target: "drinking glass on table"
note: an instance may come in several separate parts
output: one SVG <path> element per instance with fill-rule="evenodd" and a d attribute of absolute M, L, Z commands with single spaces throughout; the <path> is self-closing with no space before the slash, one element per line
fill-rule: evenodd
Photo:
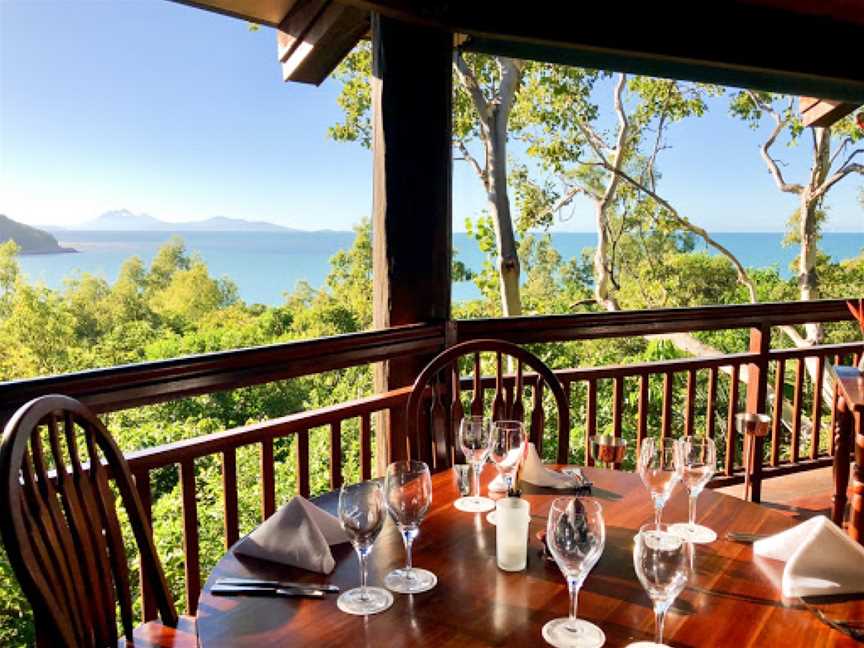
<path fill-rule="evenodd" d="M 489 455 L 506 487 L 506 492 L 510 492 L 513 487 L 513 482 L 527 449 L 527 436 L 522 422 L 513 420 L 501 420 L 492 422 L 492 445 Z M 487 516 L 486 520 L 495 525 L 497 512 L 493 510 Z"/>
<path fill-rule="evenodd" d="M 384 588 L 367 586 L 367 558 L 385 520 L 386 510 L 381 486 L 378 482 L 369 481 L 341 487 L 338 506 L 339 519 L 342 527 L 356 551 L 359 559 L 361 586 L 342 593 L 337 600 L 337 606 L 344 612 L 357 615 L 366 615 L 381 612 L 389 608 L 393 602 L 393 595 Z"/>
<path fill-rule="evenodd" d="M 663 630 L 666 612 L 685 586 L 690 574 L 689 547 L 687 542 L 679 536 L 670 532 L 668 527 L 662 524 L 657 527 L 651 523 L 642 526 L 635 539 L 633 558 L 636 575 L 652 600 L 655 616 L 655 639 L 653 643 L 643 641 L 630 644 L 627 648 L 658 648 L 663 646 Z"/>
<path fill-rule="evenodd" d="M 681 462 L 675 458 L 678 452 L 678 445 L 670 439 L 656 441 L 650 437 L 646 437 L 642 442 L 638 459 L 638 472 L 643 483 L 648 490 L 654 504 L 655 516 L 655 526 L 659 527 L 661 522 L 662 510 L 672 493 L 675 486 L 681 479 Z"/>
<path fill-rule="evenodd" d="M 459 436 L 459 444 L 467 462 L 473 465 L 473 495 L 468 497 L 461 497 L 454 502 L 454 506 L 460 510 L 468 512 L 485 512 L 491 510 L 495 507 L 494 501 L 480 495 L 480 474 L 492 448 L 492 437 L 491 430 L 488 420 L 481 416 L 465 416 L 460 423 Z"/>
<path fill-rule="evenodd" d="M 605 644 L 605 634 L 598 626 L 585 620 L 577 618 L 578 593 L 588 574 L 602 555 L 605 544 L 605 525 L 601 506 L 594 498 L 570 497 L 560 497 L 552 502 L 547 521 L 546 544 L 567 582 L 570 595 L 569 617 L 555 619 L 543 625 L 542 636 L 549 644 L 561 648 L 597 648 Z"/>
<path fill-rule="evenodd" d="M 593 435 L 589 437 L 589 440 L 592 456 L 595 462 L 603 463 L 607 469 L 613 466 L 622 462 L 626 452 L 627 444 L 625 439 L 609 435 Z"/>
<path fill-rule="evenodd" d="M 682 482 L 689 494 L 688 523 L 679 523 L 670 525 L 670 531 L 680 536 L 686 541 L 699 544 L 710 543 L 717 539 L 717 535 L 712 529 L 695 523 L 696 507 L 697 499 L 704 488 L 711 479 L 716 469 L 716 446 L 712 439 L 708 438 L 683 437 L 677 441 L 679 448 L 678 458 L 681 464 Z"/>
<path fill-rule="evenodd" d="M 403 593 L 417 593 L 431 590 L 437 583 L 437 577 L 430 571 L 413 567 L 412 560 L 412 544 L 419 532 L 419 528 L 432 503 L 432 485 L 429 467 L 425 462 L 407 460 L 392 463 L 386 468 L 384 492 L 387 509 L 402 535 L 407 557 L 405 568 L 392 571 L 384 579 L 385 586 L 392 591 Z"/>

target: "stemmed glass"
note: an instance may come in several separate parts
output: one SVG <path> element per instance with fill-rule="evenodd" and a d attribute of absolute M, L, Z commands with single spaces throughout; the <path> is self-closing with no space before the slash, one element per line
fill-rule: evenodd
<path fill-rule="evenodd" d="M 672 493 L 675 486 L 681 479 L 681 464 L 676 458 L 678 447 L 674 442 L 666 443 L 664 439 L 657 443 L 652 437 L 647 437 L 642 442 L 638 459 L 638 472 L 643 483 L 648 490 L 653 502 L 655 510 L 655 525 L 658 529 L 661 522 L 662 510 Z"/>
<path fill-rule="evenodd" d="M 623 460 L 626 452 L 627 444 L 626 440 L 612 435 L 591 435 L 589 439 L 590 446 L 593 459 L 597 462 L 602 462 L 607 469 Z"/>
<path fill-rule="evenodd" d="M 689 497 L 688 518 L 688 523 L 678 523 L 670 526 L 670 532 L 679 535 L 686 541 L 699 544 L 710 543 L 717 539 L 717 535 L 712 529 L 695 523 L 697 498 L 714 474 L 716 467 L 716 446 L 712 439 L 706 438 L 683 437 L 677 441 L 679 448 L 678 458 L 681 464 L 682 482 L 688 492 Z"/>
<path fill-rule="evenodd" d="M 408 460 L 391 463 L 386 469 L 384 490 L 387 509 L 402 535 L 405 546 L 407 559 L 405 568 L 392 571 L 384 579 L 385 586 L 392 591 L 403 593 L 417 593 L 427 591 L 435 587 L 437 579 L 434 573 L 424 569 L 414 568 L 412 564 L 412 544 L 419 532 L 419 528 L 432 503 L 432 484 L 428 465 L 424 462 Z"/>
<path fill-rule="evenodd" d="M 685 586 L 690 574 L 689 545 L 683 538 L 670 532 L 667 526 L 662 524 L 658 527 L 652 524 L 642 526 L 635 539 L 633 558 L 636 575 L 652 600 L 655 614 L 655 643 L 642 641 L 630 644 L 627 648 L 658 648 L 663 646 L 663 629 L 666 612 Z"/>
<path fill-rule="evenodd" d="M 570 595 L 570 609 L 568 618 L 560 618 L 547 622 L 542 628 L 542 636 L 550 644 L 559 648 L 597 648 L 605 644 L 605 633 L 595 624 L 577 618 L 578 593 L 588 574 L 600 558 L 605 544 L 605 526 L 601 506 L 595 499 L 578 497 L 561 497 L 552 502 L 547 521 L 546 544 L 567 582 Z"/>
<path fill-rule="evenodd" d="M 337 600 L 337 606 L 344 612 L 356 615 L 366 615 L 381 612 L 389 608 L 393 602 L 393 595 L 384 588 L 367 586 L 367 558 L 374 542 L 382 528 L 386 514 L 384 499 L 381 486 L 378 482 L 369 481 L 342 487 L 339 497 L 338 512 L 341 525 L 357 553 L 360 565 L 361 586 L 342 593 Z"/>
<path fill-rule="evenodd" d="M 488 420 L 481 416 L 466 416 L 461 420 L 459 434 L 459 443 L 467 462 L 473 465 L 473 496 L 458 498 L 453 504 L 457 509 L 468 512 L 485 512 L 493 509 L 495 505 L 494 500 L 480 495 L 480 474 L 492 448 L 492 435 Z"/>
<path fill-rule="evenodd" d="M 527 450 L 527 438 L 523 423 L 519 421 L 498 420 L 492 423 L 492 444 L 490 456 L 500 476 L 506 484 L 506 491 L 509 492 L 512 488 L 515 476 Z M 487 521 L 492 524 L 496 524 L 496 511 L 492 510 L 487 516 Z"/>

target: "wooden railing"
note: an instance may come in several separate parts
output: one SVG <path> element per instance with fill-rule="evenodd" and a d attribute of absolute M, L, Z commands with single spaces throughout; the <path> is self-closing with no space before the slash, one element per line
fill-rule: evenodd
<path fill-rule="evenodd" d="M 774 424 L 764 452 L 766 467 L 758 462 L 754 495 L 758 498 L 758 479 L 829 464 L 837 396 L 831 407 L 824 406 L 822 378 L 825 363 L 857 362 L 864 347 L 861 343 L 822 346 L 804 349 L 771 349 L 772 326 L 846 320 L 850 317 L 842 300 L 464 321 L 425 325 L 421 324 L 315 340 L 209 354 L 0 384 L 0 419 L 31 398 L 48 393 L 63 393 L 80 399 L 96 411 L 107 412 L 409 356 L 429 357 L 450 344 L 468 339 L 497 338 L 525 344 L 728 329 L 750 329 L 749 348 L 736 354 L 604 367 L 560 368 L 556 371 L 570 399 L 572 427 L 582 439 L 599 430 L 640 441 L 648 435 L 671 436 L 695 433 L 700 420 L 706 434 L 715 438 L 722 450 L 722 468 L 713 485 L 725 485 L 742 480 L 740 445 L 734 429 L 734 413 L 745 410 L 771 413 Z M 227 548 L 239 538 L 237 452 L 240 447 L 258 445 L 261 519 L 275 511 L 274 440 L 295 437 L 297 493 L 310 495 L 308 431 L 322 427 L 329 429 L 329 486 L 338 489 L 344 477 L 340 442 L 345 421 L 359 420 L 360 477 L 373 477 L 372 415 L 405 407 L 408 387 L 360 399 L 130 453 L 127 459 L 149 516 L 152 502 L 151 471 L 171 466 L 178 467 L 183 509 L 186 609 L 194 614 L 201 583 L 195 461 L 213 455 L 221 458 L 224 541 Z M 584 446 L 559 448 L 567 457 L 590 462 L 590 454 Z M 155 618 L 155 609 L 147 588 L 142 584 L 145 619 Z M 607 399 L 611 404 L 608 420 L 598 409 Z M 496 389 L 495 378 L 483 378 L 483 389 Z M 815 364 L 809 373 L 806 362 Z"/>

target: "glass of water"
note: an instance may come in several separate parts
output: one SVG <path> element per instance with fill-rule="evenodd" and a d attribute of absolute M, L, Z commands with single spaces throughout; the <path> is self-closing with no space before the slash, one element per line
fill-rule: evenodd
<path fill-rule="evenodd" d="M 460 423 L 459 436 L 459 443 L 467 462 L 472 465 L 473 479 L 473 495 L 457 499 L 453 504 L 457 509 L 468 512 L 485 512 L 494 509 L 495 503 L 492 499 L 480 496 L 480 476 L 484 464 L 488 458 L 492 447 L 492 434 L 488 419 L 481 416 L 465 416 Z"/>
<path fill-rule="evenodd" d="M 658 441 L 651 437 L 647 437 L 642 441 L 638 459 L 638 472 L 653 501 L 655 514 L 655 527 L 660 528 L 662 511 L 673 491 L 675 486 L 681 479 L 681 462 L 676 458 L 678 451 L 678 445 L 671 439 L 662 439 Z"/>
<path fill-rule="evenodd" d="M 685 586 L 690 575 L 689 545 L 683 538 L 669 531 L 666 525 L 647 524 L 642 526 L 635 539 L 633 558 L 636 575 L 652 601 L 655 615 L 655 642 L 638 642 L 630 644 L 627 648 L 658 648 L 663 646 L 663 631 L 666 612 Z"/>
<path fill-rule="evenodd" d="M 374 480 L 341 487 L 339 498 L 338 511 L 340 523 L 358 555 L 360 567 L 360 587 L 349 590 L 341 594 L 337 600 L 337 607 L 345 613 L 357 615 L 367 615 L 381 612 L 389 608 L 393 602 L 393 595 L 384 588 L 367 586 L 367 559 L 374 543 L 382 528 L 387 514 L 381 485 Z"/>
<path fill-rule="evenodd" d="M 686 541 L 699 544 L 710 543 L 717 539 L 717 535 L 712 529 L 695 523 L 697 498 L 715 473 L 716 465 L 716 447 L 714 441 L 708 438 L 683 437 L 677 441 L 679 448 L 678 458 L 681 464 L 682 482 L 688 492 L 689 498 L 688 523 L 679 523 L 669 526 L 672 532 L 679 535 Z"/>
<path fill-rule="evenodd" d="M 598 648 L 605 643 L 605 634 L 598 626 L 585 620 L 577 618 L 578 593 L 588 574 L 601 557 L 605 544 L 605 525 L 601 505 L 594 498 L 570 497 L 560 497 L 552 502 L 547 521 L 546 544 L 567 582 L 570 595 L 570 609 L 568 617 L 555 619 L 546 623 L 542 630 L 542 636 L 550 644 L 559 648 Z"/>

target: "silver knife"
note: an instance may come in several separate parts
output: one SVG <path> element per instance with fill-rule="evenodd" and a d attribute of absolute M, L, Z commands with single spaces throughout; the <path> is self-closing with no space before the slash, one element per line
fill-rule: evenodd
<path fill-rule="evenodd" d="M 331 593 L 337 593 L 341 590 L 337 585 L 331 584 L 293 582 L 287 582 L 246 577 L 223 577 L 216 580 L 216 585 L 233 585 L 257 587 L 272 588 L 305 589 L 320 590 Z"/>
<path fill-rule="evenodd" d="M 222 596 L 239 595 L 262 596 L 294 597 L 322 599 L 327 595 L 325 591 L 318 589 L 309 589 L 274 587 L 248 586 L 238 585 L 221 585 L 217 584 L 209 590 L 212 595 Z"/>
<path fill-rule="evenodd" d="M 731 541 L 747 544 L 751 544 L 759 540 L 769 537 L 770 534 L 741 532 L 731 531 L 726 533 L 726 538 Z"/>

